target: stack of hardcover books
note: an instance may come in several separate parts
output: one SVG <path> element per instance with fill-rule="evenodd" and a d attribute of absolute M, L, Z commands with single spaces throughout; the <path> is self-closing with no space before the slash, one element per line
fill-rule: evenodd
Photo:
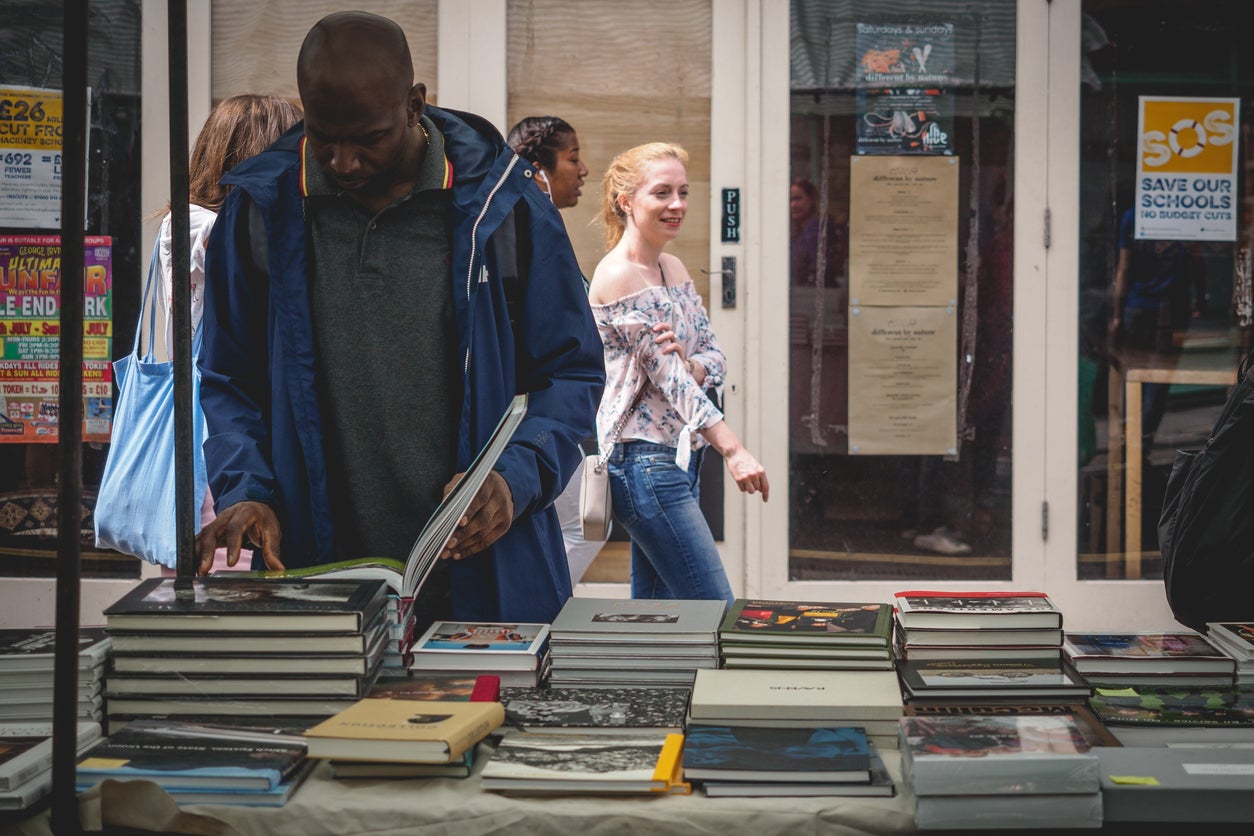
<path fill-rule="evenodd" d="M 77 767 L 77 791 L 83 791 L 104 780 L 144 780 L 157 784 L 179 804 L 217 804 L 251 806 L 283 806 L 308 774 L 314 764 L 307 760 L 304 740 L 298 735 L 225 726 L 191 724 L 179 721 L 138 720 L 98 742 L 80 756 Z"/>
<path fill-rule="evenodd" d="M 0 630 L 0 724 L 28 725 L 52 722 L 55 652 L 55 629 L 39 627 Z M 103 718 L 103 683 L 112 642 L 102 627 L 80 628 L 78 640 L 77 711 L 78 720 L 101 722 Z"/>
<path fill-rule="evenodd" d="M 1097 688 L 1090 701 L 1093 710 L 1107 728 L 1126 746 L 1254 745 L 1254 692 L 1234 686 L 1198 686 L 1180 685 L 1157 687 L 1122 684 L 1114 688 Z"/>
<path fill-rule="evenodd" d="M 409 668 L 412 673 L 471 676 L 485 674 L 498 676 L 502 685 L 516 687 L 536 686 L 542 681 L 548 665 L 548 651 L 549 625 L 541 623 L 504 623 L 437 621 L 414 644 Z"/>
<path fill-rule="evenodd" d="M 895 594 L 896 618 L 896 651 L 899 658 L 915 661 L 974 659 L 985 661 L 1000 659 L 1057 661 L 1062 641 L 1062 613 L 1044 592 L 995 592 L 989 591 L 955 592 L 905 591 Z"/>
<path fill-rule="evenodd" d="M 1098 758 L 1075 721 L 1065 716 L 908 716 L 901 719 L 902 778 L 912 787 L 916 800 L 915 822 L 919 829 L 997 829 L 1099 827 L 1102 821 L 1102 801 Z"/>
<path fill-rule="evenodd" d="M 385 621 L 386 585 L 381 580 L 265 579 L 211 577 L 193 580 L 187 590 L 178 590 L 172 578 L 150 578 L 105 610 L 108 631 L 114 642 L 113 668 L 107 679 L 108 733 L 138 718 L 158 716 L 206 722 L 230 722 L 239 717 L 304 718 L 310 724 L 348 707 L 365 695 L 377 677 L 388 632 Z"/>
<path fill-rule="evenodd" d="M 822 671 L 743 669 L 698 670 L 689 710 L 688 725 L 781 728 L 855 727 L 863 730 L 871 742 L 881 749 L 897 747 L 898 721 L 904 709 L 896 675 L 891 671 Z"/>
<path fill-rule="evenodd" d="M 0 811 L 25 811 L 50 794 L 52 782 L 51 772 L 53 755 L 51 722 L 23 723 L 6 723 L 0 724 Z M 100 722 L 80 720 L 77 729 L 77 748 L 80 753 L 100 738 L 102 731 Z"/>
<path fill-rule="evenodd" d="M 555 734 L 537 732 L 508 734 L 502 739 L 481 772 L 483 789 L 514 794 L 689 794 L 692 788 L 682 778 L 683 735 L 656 733 L 617 734 L 613 733 Z"/>
<path fill-rule="evenodd" d="M 892 796 L 894 786 L 879 756 L 861 728 L 842 726 L 804 728 L 752 727 L 702 724 L 692 724 L 687 731 L 683 759 L 685 779 L 701 784 L 707 796 L 810 796 L 815 795 Z"/>
<path fill-rule="evenodd" d="M 1246 622 L 1217 622 L 1207 624 L 1207 637 L 1215 648 L 1232 658 L 1236 664 L 1235 683 L 1239 686 L 1254 686 L 1254 623 Z"/>
<path fill-rule="evenodd" d="M 1220 652 L 1203 637 L 1194 633 L 1174 632 L 1170 633 L 1066 633 L 1064 656 L 1093 686 L 1112 687 L 1121 684 L 1135 684 L 1144 686 L 1186 684 L 1194 686 L 1231 685 L 1234 680 L 1235 663 L 1232 657 Z"/>
<path fill-rule="evenodd" d="M 696 670 L 718 668 L 718 632 L 726 607 L 724 601 L 616 599 L 571 597 L 553 621 L 550 638 L 552 665 L 549 682 L 555 687 L 588 686 L 622 687 L 631 686 L 691 686 Z"/>
<path fill-rule="evenodd" d="M 885 604 L 857 603 L 831 603 L 737 599 L 727 613 L 720 629 L 720 646 L 724 668 L 826 669 L 830 670 L 891 669 L 892 606 Z"/>

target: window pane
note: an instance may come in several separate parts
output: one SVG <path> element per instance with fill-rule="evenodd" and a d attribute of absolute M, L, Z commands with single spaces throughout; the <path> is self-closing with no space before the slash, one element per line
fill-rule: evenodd
<path fill-rule="evenodd" d="M 1236 21 L 1248 5 L 1237 0 L 1185 3 L 1088 0 L 1083 4 L 1081 214 L 1079 412 L 1078 578 L 1162 578 L 1157 529 L 1166 482 L 1177 450 L 1203 446 L 1236 375 L 1237 360 L 1250 347 L 1250 180 L 1242 175 L 1250 142 L 1249 99 L 1241 96 L 1254 78 Z"/>
<path fill-rule="evenodd" d="M 1009 578 L 1011 529 L 1012 238 L 1015 11 L 1014 2 L 902 2 L 889 8 L 880 3 L 796 0 L 792 3 L 790 195 L 792 258 L 790 273 L 790 577 L 794 579 Z M 912 171 L 946 157 L 958 172 L 949 186 L 930 186 L 916 175 L 917 204 L 854 171 L 880 170 L 896 158 Z M 860 324 L 906 321 L 909 334 L 924 334 L 903 357 L 875 339 L 890 328 Z M 879 440 L 872 454 L 860 439 L 864 433 Z M 934 283 L 945 289 L 939 302 L 925 290 Z M 952 254 L 938 260 L 923 251 L 947 249 Z M 898 433 L 881 431 L 897 423 L 908 425 Z"/>
<path fill-rule="evenodd" d="M 139 207 L 140 132 L 141 28 L 139 3 L 109 0 L 92 4 L 88 36 L 88 83 L 90 87 L 88 146 L 87 236 L 111 236 L 113 360 L 129 351 L 138 308 L 140 264 L 148 254 L 139 254 L 141 216 L 156 207 Z M 58 508 L 58 448 L 56 443 L 0 443 L 0 575 L 11 577 L 51 577 L 56 575 Z M 62 91 L 63 3 L 24 3 L 0 0 L 0 85 Z M 82 518 L 81 569 L 83 577 L 138 577 L 140 560 L 95 548 L 92 511 L 108 444 L 93 442 L 83 446 L 83 503 L 75 513 Z M 60 228 L 7 227 L 0 220 L 0 235 L 60 235 Z M 4 412 L 29 410 L 31 397 L 0 395 Z"/>

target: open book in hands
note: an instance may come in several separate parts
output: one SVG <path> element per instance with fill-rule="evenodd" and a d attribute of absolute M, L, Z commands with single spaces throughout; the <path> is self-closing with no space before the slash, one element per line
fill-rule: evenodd
<path fill-rule="evenodd" d="M 403 598 L 412 598 L 422 586 L 502 452 L 512 438 L 527 410 L 528 396 L 524 393 L 515 396 L 487 442 L 470 465 L 436 508 L 419 534 L 404 562 L 391 557 L 365 557 L 300 568 L 248 573 L 244 576 L 289 578 L 298 577 L 381 579 L 388 583 L 393 593 Z"/>

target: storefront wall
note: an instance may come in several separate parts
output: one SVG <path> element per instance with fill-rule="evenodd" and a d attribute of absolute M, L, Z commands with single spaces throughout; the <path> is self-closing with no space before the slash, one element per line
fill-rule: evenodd
<path fill-rule="evenodd" d="M 591 225 L 604 166 L 616 151 L 652 139 L 675 139 L 689 148 L 695 200 L 676 250 L 698 282 L 729 362 L 727 417 L 772 475 L 771 502 L 741 496 L 724 476 L 721 506 L 711 513 L 737 594 L 821 600 L 885 600 L 905 588 L 1047 589 L 1066 610 L 1069 628 L 1125 629 L 1170 626 L 1151 523 L 1129 538 L 1128 520 L 1156 513 L 1148 498 L 1170 449 L 1203 439 L 1224 388 L 1172 387 L 1157 435 L 1137 434 L 1149 451 L 1128 474 L 1127 440 L 1124 376 L 1110 374 L 1113 343 L 1090 340 L 1118 260 L 1116 215 L 1135 199 L 1135 119 L 1141 96 L 1241 99 L 1247 74 L 1232 42 L 1213 44 L 1213 68 L 1195 75 L 1135 47 L 1153 32 L 1186 25 L 1180 4 L 1047 0 L 916 1 L 885 10 L 868 0 L 676 0 L 640 5 L 550 0 L 430 0 L 363 4 L 402 23 L 434 103 L 483 113 L 504 131 L 524 115 L 555 114 L 575 125 L 591 175 L 566 223 L 583 269 L 590 274 L 600 255 L 600 231 Z M 295 96 L 293 58 L 305 30 L 334 6 L 331 2 L 216 2 L 193 33 L 189 56 L 193 133 L 214 101 L 245 91 Z M 1235 357 L 1248 332 L 1248 213 L 1242 201 L 1235 241 L 1188 245 L 1204 267 L 1206 303 L 1174 347 L 1213 349 L 1223 362 Z M 164 4 L 145 0 L 143 206 L 164 202 Z M 790 184 L 812 183 L 819 224 L 790 214 Z M 599 574 L 597 594 L 627 594 L 622 562 Z M 1220 22 L 1233 4 L 1215 1 L 1202 17 Z M 1238 168 L 1250 132 L 1239 127 Z"/>

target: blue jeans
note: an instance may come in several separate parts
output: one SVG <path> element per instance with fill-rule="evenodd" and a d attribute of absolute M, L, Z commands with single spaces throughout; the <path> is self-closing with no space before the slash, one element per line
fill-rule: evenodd
<path fill-rule="evenodd" d="M 631 537 L 631 589 L 633 599 L 721 599 L 731 603 L 734 598 L 713 537 L 699 506 L 699 472 L 704 450 L 693 450 L 687 472 L 680 470 L 675 463 L 675 448 L 643 441 L 628 441 L 616 444 L 610 456 L 609 469 L 614 519 Z"/>

